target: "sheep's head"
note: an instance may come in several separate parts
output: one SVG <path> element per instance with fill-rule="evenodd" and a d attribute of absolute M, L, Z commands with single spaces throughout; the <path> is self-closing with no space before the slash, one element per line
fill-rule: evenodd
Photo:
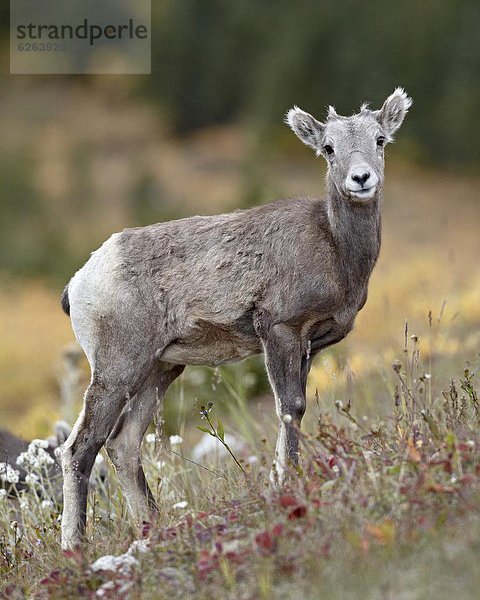
<path fill-rule="evenodd" d="M 303 143 L 313 148 L 318 156 L 322 155 L 328 163 L 330 179 L 340 194 L 353 202 L 366 202 L 374 198 L 383 186 L 384 176 L 384 146 L 394 140 L 393 135 L 399 129 L 412 102 L 402 88 L 397 88 L 387 99 L 380 110 L 370 110 L 366 104 L 362 105 L 360 112 L 348 117 L 338 115 L 333 107 L 329 107 L 326 122 L 321 122 L 297 107 L 292 108 L 286 115 L 286 122 Z"/>

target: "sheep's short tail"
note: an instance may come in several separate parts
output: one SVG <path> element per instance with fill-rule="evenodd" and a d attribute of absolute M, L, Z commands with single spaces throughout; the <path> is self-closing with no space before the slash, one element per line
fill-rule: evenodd
<path fill-rule="evenodd" d="M 70 314 L 70 305 L 68 293 L 68 284 L 64 289 L 61 298 L 61 306 L 64 312 L 69 316 Z"/>

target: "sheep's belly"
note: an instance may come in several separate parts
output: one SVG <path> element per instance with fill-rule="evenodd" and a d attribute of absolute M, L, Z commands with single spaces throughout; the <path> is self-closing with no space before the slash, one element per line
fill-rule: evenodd
<path fill-rule="evenodd" d="M 247 357 L 261 352 L 261 348 L 260 344 L 244 343 L 246 344 L 239 344 L 232 341 L 216 341 L 207 345 L 199 346 L 180 343 L 171 343 L 160 356 L 160 360 L 171 363 L 178 364 L 215 366 L 225 364 L 237 362 Z"/>

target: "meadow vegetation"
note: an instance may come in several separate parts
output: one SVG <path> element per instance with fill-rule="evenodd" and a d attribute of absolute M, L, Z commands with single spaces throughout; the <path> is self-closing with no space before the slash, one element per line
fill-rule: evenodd
<path fill-rule="evenodd" d="M 172 387 L 143 447 L 147 475 L 161 510 L 152 522 L 133 527 L 110 463 L 108 478 L 90 492 L 87 543 L 77 551 L 60 552 L 60 505 L 48 475 L 42 440 L 34 443 L 20 462 L 29 467 L 28 490 L 17 493 L 15 465 L 7 470 L 0 455 L 0 599 L 47 598 L 245 599 L 310 598 L 387 600 L 476 599 L 480 590 L 479 435 L 480 270 L 478 264 L 479 186 L 479 5 L 465 0 L 389 3 L 373 0 L 360 9 L 351 2 L 241 2 L 173 0 L 152 4 L 152 76 L 1 77 L 0 122 L 0 425 L 29 440 L 48 435 L 58 417 L 71 421 L 90 377 L 85 359 L 76 368 L 64 357 L 76 354 L 70 323 L 59 307 L 60 291 L 73 273 L 110 234 L 121 229 L 194 214 L 212 214 L 292 196 L 322 195 L 324 169 L 281 123 L 286 110 L 295 103 L 319 117 L 330 102 L 343 114 L 370 100 L 373 108 L 397 85 L 403 85 L 415 102 L 396 145 L 388 147 L 381 255 L 370 282 L 369 299 L 347 339 L 316 358 L 310 374 L 300 465 L 281 492 L 267 485 L 277 431 L 274 405 L 260 358 L 216 370 L 189 366 Z M 205 424 L 204 405 L 217 434 L 240 437 L 248 452 L 234 458 L 191 461 Z M 0 63 L 8 74 L 9 19 L 6 3 L 0 9 Z"/>
<path fill-rule="evenodd" d="M 125 504 L 112 472 L 104 484 L 99 483 L 90 496 L 88 543 L 74 551 L 59 551 L 60 509 L 42 473 L 42 461 L 30 461 L 32 475 L 30 488 L 17 498 L 6 495 L 15 491 L 15 475 L 4 473 L 5 487 L 0 496 L 0 571 L 2 578 L 0 598 L 62 598 L 81 597 L 126 598 L 206 598 L 219 595 L 226 598 L 387 598 L 477 598 L 480 521 L 478 515 L 480 468 L 478 457 L 480 408 L 477 378 L 470 369 L 460 371 L 441 395 L 432 393 L 433 373 L 424 369 L 416 336 L 407 336 L 404 350 L 390 368 L 389 376 L 394 393 L 390 399 L 388 419 L 375 423 L 360 414 L 344 393 L 328 408 L 315 396 L 307 428 L 302 436 L 302 458 L 298 471 L 291 470 L 285 489 L 273 492 L 267 484 L 272 452 L 266 439 L 257 438 L 248 460 L 228 463 L 210 460 L 201 466 L 183 458 L 189 451 L 180 435 L 164 440 L 152 432 L 144 442 L 144 464 L 161 508 L 158 517 L 137 529 L 129 525 Z M 197 411 L 196 423 L 203 425 L 204 407 Z M 215 405 L 208 407 L 210 421 L 215 423 Z M 254 416 L 244 417 L 255 432 Z M 232 419 L 228 428 L 237 433 L 236 424 Z"/>
<path fill-rule="evenodd" d="M 403 160 L 393 147 L 387 163 L 382 252 L 370 284 L 370 295 L 352 334 L 317 358 L 310 375 L 301 467 L 281 493 L 267 487 L 277 425 L 274 408 L 260 358 L 217 369 L 189 368 L 170 389 L 164 409 L 163 435 L 145 443 L 146 471 L 161 509 L 156 521 L 133 529 L 113 473 L 91 493 L 88 543 L 80 552 L 60 553 L 59 509 L 42 472 L 33 473 L 31 488 L 18 499 L 0 491 L 0 597 L 206 598 L 216 594 L 228 598 L 370 598 L 389 599 L 477 597 L 480 522 L 478 518 L 478 376 L 480 337 L 480 274 L 478 268 L 479 177 L 442 170 L 422 170 Z M 65 416 L 59 390 L 66 376 L 61 353 L 74 342 L 70 324 L 58 305 L 61 287 L 92 250 L 112 232 L 123 227 L 196 213 L 212 213 L 290 196 L 322 194 L 323 172 L 308 153 L 294 148 L 287 132 L 277 133 L 269 147 L 258 147 L 240 127 L 205 129 L 179 141 L 160 135 L 161 124 L 148 110 L 124 111 L 123 104 L 108 106 L 108 89 L 102 88 L 94 101 L 80 91 L 65 99 L 62 116 L 38 125 L 43 144 L 33 144 L 32 170 L 26 178 L 23 162 L 5 175 L 20 196 L 40 202 L 41 210 L 19 212 L 12 203 L 2 229 L 3 249 L 0 294 L 0 425 L 27 438 L 48 435 L 56 418 Z M 212 423 L 219 417 L 228 433 L 244 438 L 257 462 L 243 464 L 245 475 L 234 462 L 191 464 L 191 449 L 199 439 L 200 409 L 213 401 Z M 89 376 L 83 361 L 75 391 L 77 409 Z M 16 129 L 17 152 L 29 138 Z M 170 446 L 169 435 L 180 435 L 182 446 Z M 13 135 L 6 123 L 4 143 L 14 143 Z M 139 139 L 144 151 L 131 163 Z"/>
<path fill-rule="evenodd" d="M 405 599 L 477 597 L 480 523 L 478 512 L 480 469 L 478 462 L 479 425 L 478 372 L 479 362 L 480 280 L 476 263 L 474 180 L 446 175 L 434 177 L 397 163 L 388 174 L 384 216 L 384 246 L 370 286 L 370 297 L 350 337 L 318 358 L 311 371 L 300 467 L 281 493 L 267 487 L 277 423 L 259 359 L 220 369 L 189 368 L 169 392 L 164 411 L 163 437 L 150 434 L 143 447 L 147 474 L 161 507 L 157 519 L 139 529 L 129 525 L 127 510 L 111 466 L 108 479 L 91 491 L 88 542 L 79 552 L 60 552 L 60 509 L 41 471 L 34 471 L 30 488 L 17 499 L 0 490 L 0 597 L 206 598 L 220 594 L 226 598 L 340 598 Z M 9 281 L 0 294 L 2 399 L 2 423 L 27 437 L 45 434 L 61 411 L 58 386 L 62 378 L 61 350 L 73 341 L 68 320 L 58 308 L 58 288 L 41 280 Z M 213 401 L 212 422 L 220 417 L 227 432 L 245 439 L 256 462 L 241 461 L 245 473 L 233 462 L 204 461 L 201 467 L 191 462 L 191 449 L 200 436 L 201 405 Z M 319 174 L 300 163 L 292 179 L 278 166 L 280 184 L 310 192 L 320 187 Z M 88 378 L 85 364 L 78 387 L 78 401 Z M 464 200 L 452 210 L 450 202 L 454 192 Z M 170 446 L 169 434 L 180 435 L 183 443 Z M 3 483 L 6 491 L 14 493 L 14 484 Z"/>

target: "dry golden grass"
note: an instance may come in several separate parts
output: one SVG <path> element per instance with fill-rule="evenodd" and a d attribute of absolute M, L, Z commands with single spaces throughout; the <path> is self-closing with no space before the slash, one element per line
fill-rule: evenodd
<path fill-rule="evenodd" d="M 60 309 L 58 291 L 47 287 L 44 283 L 34 281 L 23 283 L 4 280 L 0 292 L 0 330 L 2 334 L 0 341 L 0 376 L 1 386 L 0 409 L 0 424 L 26 436 L 33 436 L 50 432 L 52 423 L 59 412 L 57 375 L 59 375 L 60 364 L 59 360 L 62 348 L 73 339 L 69 321 Z"/>

